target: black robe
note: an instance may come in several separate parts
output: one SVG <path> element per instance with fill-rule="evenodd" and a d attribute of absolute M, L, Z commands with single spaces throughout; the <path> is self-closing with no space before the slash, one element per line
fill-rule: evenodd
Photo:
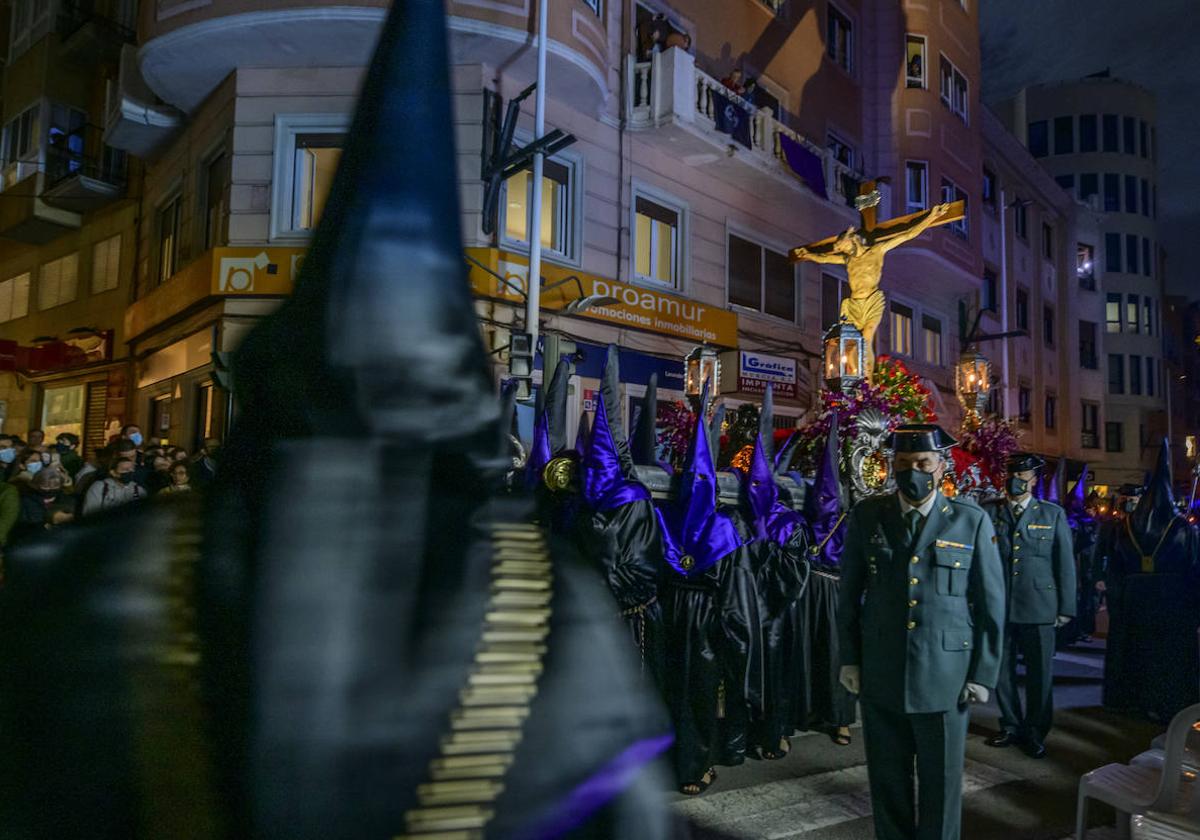
<path fill-rule="evenodd" d="M 1138 537 L 1143 549 L 1154 552 L 1153 573 L 1143 573 L 1141 553 L 1131 540 L 1123 522 L 1106 529 L 1106 594 L 1109 617 L 1109 631 L 1106 652 L 1103 703 L 1111 708 L 1145 714 L 1165 722 L 1184 707 L 1200 700 L 1200 656 L 1196 631 L 1200 621 L 1200 551 L 1196 530 L 1184 517 L 1176 517 L 1160 546 L 1163 531 Z"/>

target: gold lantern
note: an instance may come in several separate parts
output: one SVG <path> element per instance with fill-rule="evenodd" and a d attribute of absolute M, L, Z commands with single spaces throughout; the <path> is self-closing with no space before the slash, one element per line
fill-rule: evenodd
<path fill-rule="evenodd" d="M 823 339 L 824 351 L 824 363 L 823 377 L 827 387 L 831 390 L 847 393 L 863 379 L 866 365 L 865 353 L 866 349 L 862 333 L 845 318 L 828 330 Z"/>
<path fill-rule="evenodd" d="M 980 415 L 987 403 L 990 391 L 991 362 L 976 350 L 968 348 L 960 356 L 956 370 L 956 392 L 965 413 L 965 424 L 969 427 L 978 426 Z"/>

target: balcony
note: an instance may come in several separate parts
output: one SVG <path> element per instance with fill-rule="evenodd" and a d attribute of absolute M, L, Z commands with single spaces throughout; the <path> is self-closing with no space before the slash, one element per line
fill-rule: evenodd
<path fill-rule="evenodd" d="M 46 170 L 42 198 L 48 205 L 77 213 L 90 212 L 120 198 L 124 191 L 126 168 L 126 153 L 104 144 L 99 127 L 89 125 L 67 135 L 62 135 L 58 143 L 52 142 L 46 153 Z"/>
<path fill-rule="evenodd" d="M 693 56 L 677 48 L 654 54 L 652 61 L 636 63 L 631 55 L 627 61 L 628 79 L 626 109 L 630 131 L 654 132 L 671 146 L 673 155 L 687 164 L 704 166 L 710 171 L 751 189 L 766 198 L 782 201 L 794 200 L 797 191 L 816 196 L 842 208 L 851 208 L 863 175 L 835 159 L 832 153 L 780 122 L 769 108 L 757 108 L 696 67 Z M 750 115 L 749 146 L 718 130 L 717 98 L 718 94 Z M 785 148 L 789 140 L 801 148 L 800 156 L 810 161 L 814 170 L 803 181 L 788 163 Z M 762 176 L 750 183 L 745 179 L 755 173 Z"/>
<path fill-rule="evenodd" d="M 126 44 L 121 49 L 117 80 L 110 80 L 106 91 L 105 130 L 104 141 L 111 147 L 142 157 L 149 157 L 172 137 L 181 124 L 181 115 L 175 109 L 161 103 L 145 83 L 138 68 L 136 47 Z"/>
<path fill-rule="evenodd" d="M 122 45 L 135 43 L 136 4 L 125 0 L 60 0 L 57 28 L 60 42 L 59 55 L 65 61 L 83 66 L 115 62 L 118 58 Z"/>
<path fill-rule="evenodd" d="M 46 173 L 39 168 L 36 162 L 18 161 L 6 165 L 0 175 L 3 191 L 0 195 L 0 236 L 34 245 L 46 243 L 69 231 L 78 230 L 82 223 L 81 214 L 53 206 L 44 200 Z"/>

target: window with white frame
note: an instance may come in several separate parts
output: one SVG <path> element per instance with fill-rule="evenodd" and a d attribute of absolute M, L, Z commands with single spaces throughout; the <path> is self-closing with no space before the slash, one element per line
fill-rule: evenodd
<path fill-rule="evenodd" d="M 897 355 L 913 356 L 913 309 L 897 302 L 891 302 L 890 308 L 891 346 L 892 352 Z"/>
<path fill-rule="evenodd" d="M 962 239 L 969 239 L 968 221 L 969 217 L 968 198 L 966 192 L 953 182 L 943 177 L 941 181 L 941 202 L 946 203 L 962 201 L 964 205 L 964 212 L 961 218 L 950 223 L 949 228 Z"/>
<path fill-rule="evenodd" d="M 922 89 L 927 86 L 926 63 L 926 40 L 924 36 L 911 34 L 906 34 L 906 87 Z"/>
<path fill-rule="evenodd" d="M 954 113 L 960 117 L 964 122 L 968 122 L 969 96 L 969 89 L 968 82 L 964 74 L 943 54 L 939 54 L 939 93 L 941 101 Z"/>
<path fill-rule="evenodd" d="M 40 142 L 40 131 L 39 126 L 40 104 L 29 107 L 5 124 L 3 131 L 2 163 L 5 165 L 24 160 L 36 160 Z"/>
<path fill-rule="evenodd" d="M 560 156 L 550 159 L 544 159 L 539 227 L 542 247 L 545 253 L 569 260 L 577 258 L 576 233 L 578 217 L 581 211 L 578 179 L 579 159 Z M 532 168 L 527 168 L 515 174 L 505 182 L 500 202 L 504 209 L 502 237 L 506 246 L 519 250 L 528 250 L 530 240 L 529 233 L 532 222 L 531 206 L 533 187 Z"/>
<path fill-rule="evenodd" d="M 685 258 L 685 208 L 657 197 L 651 197 L 637 193 L 635 188 L 633 234 L 634 242 L 632 250 L 634 274 L 638 281 L 678 288 L 682 285 L 682 269 Z"/>
<path fill-rule="evenodd" d="M 38 283 L 38 308 L 44 311 L 74 301 L 77 295 L 78 253 L 74 252 L 57 259 L 43 264 L 39 272 Z"/>
<path fill-rule="evenodd" d="M 848 72 L 853 72 L 853 27 L 849 18 L 831 4 L 827 4 L 827 20 L 826 45 L 827 55 L 837 64 Z"/>
<path fill-rule="evenodd" d="M 906 161 L 906 208 L 908 213 L 917 212 L 928 209 L 928 163 L 921 161 Z"/>
<path fill-rule="evenodd" d="M 727 283 L 729 303 L 751 309 L 792 322 L 796 321 L 796 268 L 787 255 L 731 233 L 728 236 L 728 272 Z"/>
<path fill-rule="evenodd" d="M 118 234 L 98 242 L 93 247 L 93 254 L 91 284 L 91 293 L 96 294 L 117 288 L 119 284 L 119 274 L 122 236 Z"/>
<path fill-rule="evenodd" d="M 923 358 L 926 363 L 937 366 L 942 366 L 943 360 L 942 321 L 927 314 L 922 314 Z"/>
<path fill-rule="evenodd" d="M 180 228 L 182 196 L 176 195 L 160 207 L 157 213 L 156 227 L 157 233 L 158 283 L 164 282 L 174 275 L 179 266 Z"/>
<path fill-rule="evenodd" d="M 601 4 L 602 0 L 582 0 L 597 16 L 601 16 L 602 10 Z"/>
<path fill-rule="evenodd" d="M 280 114 L 275 119 L 274 177 L 272 187 L 272 200 L 270 236 L 272 240 L 307 240 L 321 216 L 344 148 L 350 117 L 343 114 Z"/>
<path fill-rule="evenodd" d="M 31 276 L 30 272 L 25 272 L 0 282 L 0 323 L 6 322 L 24 317 L 28 314 L 29 293 Z"/>

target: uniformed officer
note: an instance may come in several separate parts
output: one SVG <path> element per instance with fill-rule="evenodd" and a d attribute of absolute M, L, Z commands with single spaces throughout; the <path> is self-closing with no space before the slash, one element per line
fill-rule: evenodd
<path fill-rule="evenodd" d="M 1056 627 L 1066 624 L 1076 613 L 1076 581 L 1071 532 L 1064 509 L 1055 503 L 1032 498 L 1031 492 L 1044 461 L 1030 453 L 1014 453 L 1007 462 L 1006 498 L 986 505 L 996 532 L 1005 581 L 1007 615 L 1002 662 L 997 689 L 1001 732 L 987 740 L 989 747 L 1021 746 L 1030 757 L 1040 759 L 1046 755 L 1045 739 L 1051 727 L 1053 711 L 1052 686 Z M 1024 710 L 1016 685 L 1016 660 L 1019 653 L 1025 660 L 1026 685 Z"/>
<path fill-rule="evenodd" d="M 841 682 L 849 691 L 861 694 L 868 769 L 877 839 L 884 840 L 954 840 L 960 836 L 962 782 L 969 702 L 985 702 L 998 677 L 1004 624 L 1003 586 L 991 520 L 974 501 L 946 498 L 937 491 L 947 466 L 945 451 L 956 443 L 937 425 L 917 424 L 898 427 L 891 439 L 898 493 L 861 500 L 850 514 L 844 551 L 840 597 Z M 914 803 L 914 760 L 920 799 Z"/>

